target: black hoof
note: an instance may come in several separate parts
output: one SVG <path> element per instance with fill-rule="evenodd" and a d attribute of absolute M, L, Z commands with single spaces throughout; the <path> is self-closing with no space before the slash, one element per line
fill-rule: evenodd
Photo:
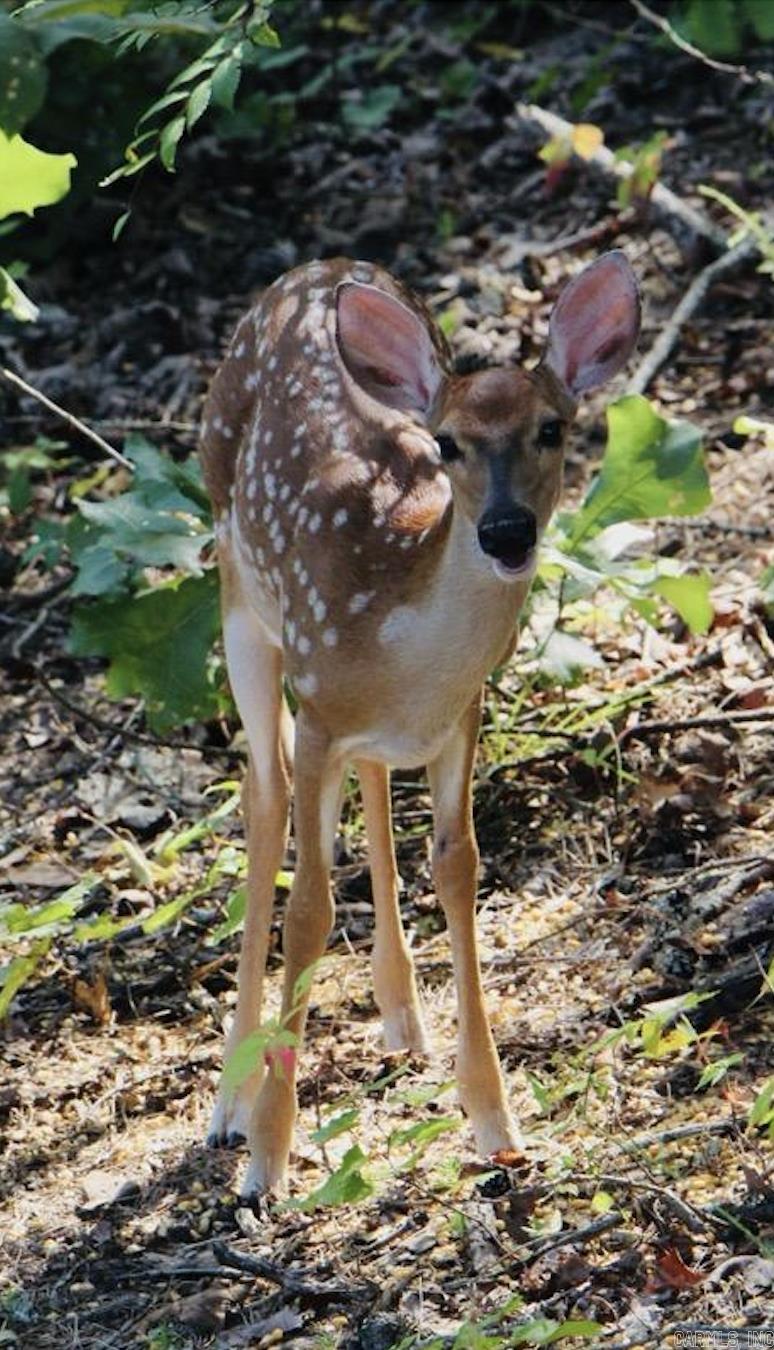
<path fill-rule="evenodd" d="M 225 1146 L 230 1149 L 239 1148 L 246 1144 L 246 1136 L 240 1131 L 230 1131 L 225 1140 Z"/>

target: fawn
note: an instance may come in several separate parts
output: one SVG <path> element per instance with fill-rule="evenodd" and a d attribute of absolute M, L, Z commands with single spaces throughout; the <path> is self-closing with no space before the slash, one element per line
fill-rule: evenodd
<path fill-rule="evenodd" d="M 322 955 L 334 919 L 329 877 L 345 767 L 353 762 L 359 776 L 368 838 L 374 908 L 373 981 L 387 1047 L 427 1051 L 428 1040 L 411 957 L 402 929 L 391 823 L 389 768 L 427 766 L 434 811 L 433 879 L 450 934 L 459 1013 L 456 1070 L 460 1098 L 483 1156 L 519 1145 L 484 1004 L 474 925 L 478 852 L 473 828 L 471 781 L 484 679 L 515 648 L 518 616 L 535 569 L 537 545 L 560 495 L 564 445 L 580 394 L 607 381 L 631 356 L 640 325 L 635 278 L 623 254 L 614 250 L 591 264 L 564 289 L 552 314 L 546 350 L 537 369 L 501 368 L 452 374 L 447 343 L 420 301 L 378 266 L 340 259 L 303 265 L 275 282 L 239 324 L 205 402 L 202 432 L 203 469 L 216 516 L 225 648 L 230 680 L 250 748 L 243 796 L 249 859 L 247 908 L 239 967 L 237 1007 L 225 1054 L 258 1027 L 275 881 L 286 845 L 292 778 L 297 864 L 284 924 L 284 1018 L 300 1040 L 307 1000 L 293 1000 L 297 977 Z M 296 1112 L 296 1055 L 287 1053 L 266 1072 L 262 1064 L 231 1098 L 220 1089 L 209 1138 L 211 1143 L 249 1142 L 251 1160 L 243 1192 L 248 1195 L 284 1183 Z M 295 727 L 283 694 L 284 673 L 298 701 Z"/>

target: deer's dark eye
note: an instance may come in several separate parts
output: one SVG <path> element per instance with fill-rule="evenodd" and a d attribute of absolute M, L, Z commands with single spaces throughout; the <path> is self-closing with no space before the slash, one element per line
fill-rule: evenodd
<path fill-rule="evenodd" d="M 553 449 L 559 447 L 562 441 L 564 427 L 562 422 L 558 419 L 547 419 L 541 424 L 538 432 L 537 441 L 538 446 L 542 448 Z"/>
<path fill-rule="evenodd" d="M 464 458 L 462 452 L 453 437 L 447 434 L 439 434 L 436 438 L 437 443 L 442 460 L 447 463 Z"/>

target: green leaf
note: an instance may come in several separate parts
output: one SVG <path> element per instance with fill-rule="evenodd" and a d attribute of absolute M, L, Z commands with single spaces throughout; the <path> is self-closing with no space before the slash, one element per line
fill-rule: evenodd
<path fill-rule="evenodd" d="M 15 958 L 0 974 L 0 1020 L 4 1019 L 16 994 L 39 966 L 49 949 L 51 942 L 51 938 L 44 938 L 34 944 L 30 952 L 26 955 Z"/>
<path fill-rule="evenodd" d="M 95 874 L 89 873 L 58 897 L 39 906 L 31 907 L 21 903 L 12 905 L 0 916 L 0 926 L 10 935 L 18 935 L 33 931 L 47 930 L 50 934 L 63 926 L 82 906 L 93 890 L 98 880 Z"/>
<path fill-rule="evenodd" d="M 101 601 L 79 608 L 74 615 L 70 648 L 75 655 L 99 655 L 109 658 L 107 693 L 115 699 L 137 694 L 145 700 L 149 724 L 154 731 L 165 731 L 190 718 L 204 719 L 214 714 L 218 703 L 208 678 L 208 658 L 219 628 L 217 577 L 213 569 L 199 577 L 185 580 L 176 588 L 160 588 L 132 600 Z"/>
<path fill-rule="evenodd" d="M 272 48 L 278 48 L 282 45 L 278 33 L 265 21 L 263 22 L 251 22 L 248 26 L 247 30 L 250 41 L 257 45 Z"/>
<path fill-rule="evenodd" d="M 147 936 L 157 932 L 175 922 L 201 893 L 199 888 L 194 888 L 156 908 L 153 913 L 141 922 L 140 927 Z"/>
<path fill-rule="evenodd" d="M 177 89 L 162 96 L 147 107 L 137 121 L 137 127 L 142 125 L 157 113 L 163 111 L 168 107 L 185 102 L 190 92 L 186 89 Z"/>
<path fill-rule="evenodd" d="M 226 917 L 209 935 L 207 939 L 208 945 L 216 945 L 243 927 L 245 917 L 247 892 L 245 886 L 240 886 L 234 890 L 227 901 L 226 910 Z"/>
<path fill-rule="evenodd" d="M 731 1068 L 744 1061 L 744 1055 L 740 1053 L 733 1053 L 706 1064 L 696 1085 L 696 1091 L 709 1087 L 714 1087 L 723 1079 Z"/>
<path fill-rule="evenodd" d="M 460 1121 L 458 1117 L 435 1117 L 428 1120 L 418 1122 L 411 1126 L 399 1128 L 390 1134 L 388 1142 L 388 1148 L 404 1146 L 411 1143 L 422 1150 L 438 1137 L 446 1133 L 458 1131 L 460 1127 Z"/>
<path fill-rule="evenodd" d="M 268 1050 L 293 1049 L 297 1044 L 297 1037 L 273 1020 L 264 1024 L 248 1036 L 243 1038 L 225 1062 L 221 1081 L 221 1086 L 226 1096 L 230 1097 L 244 1081 L 261 1068 Z"/>
<path fill-rule="evenodd" d="M 369 1160 L 356 1143 L 346 1153 L 338 1169 L 328 1177 L 324 1183 L 301 1200 L 290 1202 L 288 1207 L 308 1211 L 321 1207 L 354 1204 L 366 1199 L 374 1193 L 374 1183 L 362 1173 L 362 1167 Z"/>
<path fill-rule="evenodd" d="M 552 1103 L 550 1093 L 532 1072 L 527 1071 L 526 1076 L 531 1089 L 541 1112 L 544 1114 L 550 1113 Z"/>
<path fill-rule="evenodd" d="M 602 1190 L 598 1190 L 592 1197 L 590 1205 L 592 1212 L 603 1215 L 607 1213 L 613 1208 L 615 1203 L 614 1198 L 609 1192 Z"/>
<path fill-rule="evenodd" d="M 185 68 L 175 76 L 170 85 L 170 90 L 176 89 L 181 85 L 190 84 L 212 70 L 225 51 L 227 45 L 224 38 L 220 38 L 212 44 L 202 56 Z"/>
<path fill-rule="evenodd" d="M 708 632 L 714 616 L 714 612 L 709 596 L 711 581 L 706 572 L 697 575 L 659 576 L 650 588 L 665 599 L 677 612 L 693 634 L 704 634 Z"/>
<path fill-rule="evenodd" d="M 0 219 L 15 213 L 33 214 L 38 207 L 53 204 L 69 192 L 71 170 L 77 163 L 74 154 L 49 154 L 39 150 L 18 135 L 9 137 L 0 130 Z"/>
<path fill-rule="evenodd" d="M 84 549 L 78 559 L 78 573 L 69 594 L 80 595 L 101 596 L 119 592 L 124 588 L 129 572 L 129 564 L 118 557 L 113 549 L 100 542 Z"/>
<path fill-rule="evenodd" d="M 165 125 L 161 132 L 159 143 L 159 156 L 164 167 L 170 172 L 174 172 L 175 161 L 179 143 L 185 130 L 186 120 L 184 116 L 179 116 Z"/>
<path fill-rule="evenodd" d="M 360 1111 L 356 1108 L 352 1108 L 337 1115 L 310 1135 L 315 1143 L 322 1144 L 354 1128 L 358 1123 L 360 1116 Z"/>
<path fill-rule="evenodd" d="M 117 242 L 124 230 L 131 216 L 131 209 L 128 209 L 120 215 L 114 224 L 111 237 L 113 242 Z"/>
<path fill-rule="evenodd" d="M 176 567 L 195 575 L 201 574 L 200 554 L 210 535 L 202 529 L 199 519 L 191 516 L 191 502 L 169 483 L 146 481 L 136 489 L 104 502 L 79 501 L 78 507 L 81 514 L 90 525 L 98 527 L 99 543 L 132 559 L 138 567 Z"/>
<path fill-rule="evenodd" d="M 233 109 L 235 95 L 240 82 L 242 67 L 241 49 L 236 49 L 231 54 L 220 62 L 213 72 L 211 80 L 211 94 L 213 103 L 229 111 Z"/>
<path fill-rule="evenodd" d="M 748 1124 L 749 1128 L 766 1125 L 772 1117 L 774 1110 L 774 1076 L 765 1083 L 763 1088 L 757 1096 L 748 1115 Z"/>
<path fill-rule="evenodd" d="M 21 131 L 42 106 L 47 88 L 47 71 L 35 40 L 18 21 L 2 15 L 0 19 L 0 127 L 9 137 Z"/>
<path fill-rule="evenodd" d="M 292 1000 L 291 1006 L 296 1008 L 303 1003 L 311 988 L 319 968 L 321 961 L 318 959 L 305 968 L 297 978 L 293 987 Z"/>
<path fill-rule="evenodd" d="M 402 90 L 400 86 L 391 84 L 377 86 L 366 92 L 360 100 L 349 99 L 344 103 L 342 111 L 344 121 L 351 129 L 368 131 L 377 129 L 384 125 L 402 97 Z"/>
<path fill-rule="evenodd" d="M 37 319 L 39 311 L 37 307 L 22 290 L 6 269 L 0 266 L 0 309 L 8 310 L 18 322 L 33 322 Z"/>
<path fill-rule="evenodd" d="M 702 511 L 712 500 L 698 432 L 691 424 L 666 421 L 657 414 L 646 398 L 631 394 L 608 407 L 608 444 L 599 474 L 572 523 L 569 548 L 575 550 L 581 540 L 618 521 L 689 515 Z"/>
<path fill-rule="evenodd" d="M 186 106 L 186 127 L 189 132 L 205 112 L 209 105 L 212 93 L 212 84 L 208 77 L 195 86 L 191 93 Z"/>

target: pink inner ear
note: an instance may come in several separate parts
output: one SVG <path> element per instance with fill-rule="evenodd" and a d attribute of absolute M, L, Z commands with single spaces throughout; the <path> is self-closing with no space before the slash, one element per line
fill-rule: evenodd
<path fill-rule="evenodd" d="M 623 253 L 614 250 L 593 263 L 568 285 L 560 297 L 551 318 L 548 347 L 545 360 L 574 395 L 605 383 L 625 364 L 634 349 L 639 331 L 640 315 L 639 297 L 633 272 Z"/>
<path fill-rule="evenodd" d="M 419 317 L 399 301 L 376 287 L 353 282 L 340 285 L 337 295 L 337 337 L 341 355 L 354 377 L 374 396 L 391 406 L 428 412 L 442 378 L 431 339 L 426 327 Z"/>

